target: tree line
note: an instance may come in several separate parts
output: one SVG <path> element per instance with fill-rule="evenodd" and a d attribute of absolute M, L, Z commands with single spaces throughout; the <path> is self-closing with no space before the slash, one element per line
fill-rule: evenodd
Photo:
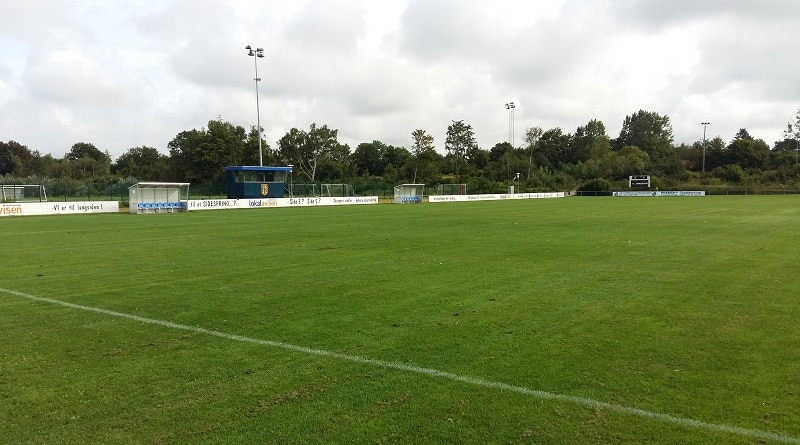
<path fill-rule="evenodd" d="M 292 128 L 272 147 L 261 139 L 263 165 L 293 165 L 295 182 L 362 184 L 366 182 L 443 184 L 448 183 L 466 183 L 470 193 L 502 192 L 512 182 L 522 191 L 577 190 L 602 190 L 623 187 L 629 175 L 648 174 L 653 178 L 653 186 L 666 188 L 693 187 L 795 188 L 800 187 L 800 109 L 794 121 L 788 123 L 783 139 L 770 145 L 741 128 L 728 142 L 719 137 L 687 144 L 675 144 L 669 117 L 655 112 L 641 110 L 625 117 L 620 133 L 616 138 L 609 137 L 602 121 L 592 120 L 570 133 L 558 128 L 545 130 L 535 127 L 526 128 L 522 145 L 517 147 L 504 140 L 487 149 L 478 146 L 472 126 L 462 120 L 453 121 L 448 125 L 442 153 L 437 151 L 435 138 L 426 130 L 416 129 L 410 133 L 408 148 L 389 145 L 377 140 L 358 144 L 354 149 L 338 141 L 338 130 L 313 123 L 306 129 Z M 53 182 L 71 184 L 77 188 L 117 182 L 154 181 L 173 181 L 223 185 L 224 167 L 232 165 L 258 165 L 260 132 L 255 128 L 248 129 L 219 119 L 209 121 L 206 127 L 179 132 L 168 144 L 168 155 L 148 146 L 131 147 L 114 161 L 108 153 L 87 142 L 76 142 L 62 159 L 41 153 L 15 141 L 0 142 L 0 181 L 5 182 Z"/>

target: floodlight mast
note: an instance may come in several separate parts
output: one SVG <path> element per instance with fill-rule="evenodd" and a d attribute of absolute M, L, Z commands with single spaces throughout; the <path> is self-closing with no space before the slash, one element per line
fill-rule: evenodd
<path fill-rule="evenodd" d="M 263 166 L 263 159 L 261 139 L 260 112 L 258 83 L 261 79 L 258 77 L 257 58 L 264 58 L 263 48 L 257 48 L 253 49 L 249 44 L 244 48 L 248 50 L 248 56 L 254 57 L 255 75 L 255 82 L 257 105 L 257 131 L 258 135 L 259 157 L 259 166 Z"/>
<path fill-rule="evenodd" d="M 514 145 L 514 112 L 515 106 L 514 102 L 510 102 L 505 104 L 506 107 L 509 111 L 509 142 L 513 149 Z"/>
<path fill-rule="evenodd" d="M 706 127 L 711 124 L 709 123 L 711 122 L 701 122 L 701 124 L 704 128 L 703 133 L 703 137 L 702 158 L 702 172 L 704 175 L 705 171 L 705 162 L 706 140 Z"/>

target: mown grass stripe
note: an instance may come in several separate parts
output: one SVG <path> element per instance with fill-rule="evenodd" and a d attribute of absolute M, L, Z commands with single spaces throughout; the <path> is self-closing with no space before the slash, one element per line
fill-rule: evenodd
<path fill-rule="evenodd" d="M 330 358 L 430 376 L 477 386 L 507 391 L 530 396 L 545 400 L 551 400 L 570 403 L 582 406 L 601 409 L 697 429 L 789 444 L 800 444 L 800 438 L 793 437 L 769 431 L 745 428 L 707 422 L 631 407 L 601 401 L 582 397 L 555 393 L 472 377 L 460 375 L 435 369 L 373 359 L 274 341 L 260 339 L 165 321 L 94 307 L 80 305 L 50 298 L 36 296 L 13 290 L 0 288 L 0 292 L 38 302 L 42 302 L 78 310 L 92 312 L 164 327 L 214 336 L 229 340 L 273 347 L 306 354 Z"/>

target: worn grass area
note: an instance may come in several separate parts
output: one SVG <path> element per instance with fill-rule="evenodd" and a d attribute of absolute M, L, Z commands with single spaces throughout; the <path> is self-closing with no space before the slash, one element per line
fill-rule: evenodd
<path fill-rule="evenodd" d="M 797 265 L 800 200 L 796 196 L 684 198 L 582 198 L 497 202 L 225 211 L 156 215 L 105 215 L 3 218 L 0 224 L 0 443 L 800 443 L 800 344 Z M 202 329 L 194 332 L 25 298 L 25 294 Z M 233 339 L 233 335 L 342 354 L 333 356 Z M 611 404 L 582 403 L 562 397 L 551 399 L 520 388 Z M 641 409 L 658 417 L 626 412 L 618 407 Z M 203 330 L 219 331 L 229 337 L 211 336 Z M 661 414 L 693 422 L 675 422 Z"/>

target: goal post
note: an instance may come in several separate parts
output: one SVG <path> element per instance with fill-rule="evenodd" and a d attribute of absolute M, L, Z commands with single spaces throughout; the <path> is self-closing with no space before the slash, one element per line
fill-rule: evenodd
<path fill-rule="evenodd" d="M 354 195 L 352 185 L 348 184 L 321 184 L 321 196 L 326 197 L 348 197 Z"/>
<path fill-rule="evenodd" d="M 466 195 L 466 184 L 441 184 L 437 186 L 437 195 Z"/>
<path fill-rule="evenodd" d="M 289 196 L 294 197 L 314 197 L 319 196 L 319 185 L 315 183 L 294 183 L 288 185 L 288 190 Z"/>
<path fill-rule="evenodd" d="M 0 184 L 0 202 L 4 203 L 27 202 L 46 202 L 47 200 L 46 190 L 43 184 Z"/>

